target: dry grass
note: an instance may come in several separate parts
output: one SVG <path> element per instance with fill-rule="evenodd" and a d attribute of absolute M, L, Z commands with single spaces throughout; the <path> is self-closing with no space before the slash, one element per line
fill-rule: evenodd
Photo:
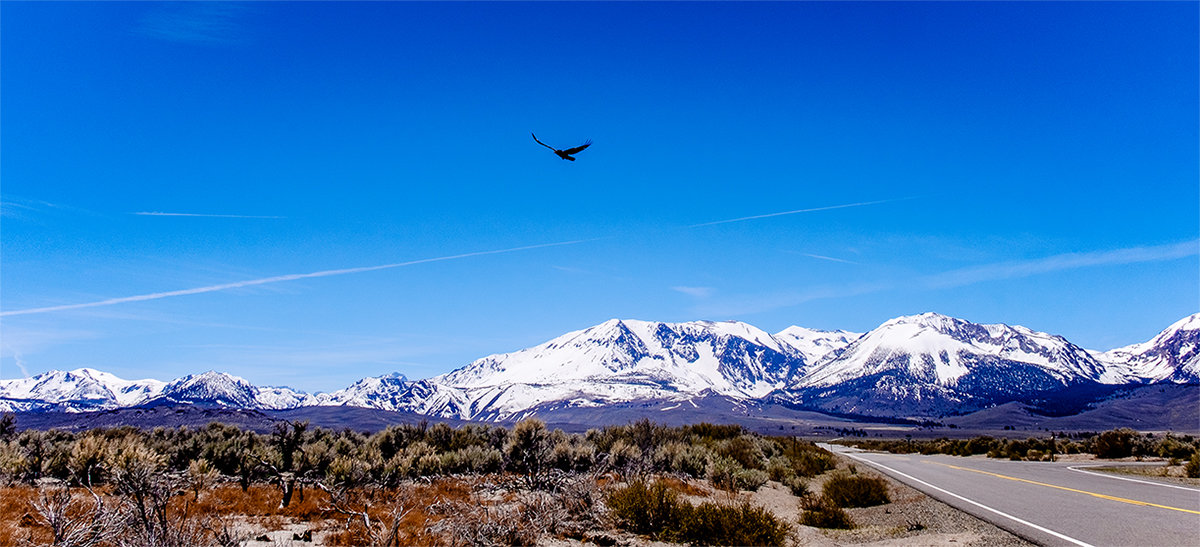
<path fill-rule="evenodd" d="M 18 545 L 32 540 L 36 543 L 43 544 L 49 540 L 49 533 L 41 524 L 32 519 L 35 512 L 32 504 L 37 498 L 38 492 L 36 488 L 25 486 L 0 488 L 0 545 Z"/>
<path fill-rule="evenodd" d="M 713 490 L 704 486 L 697 481 L 688 481 L 669 476 L 658 479 L 664 483 L 667 487 L 680 493 L 686 496 L 697 498 L 706 498 L 712 495 Z"/>
<path fill-rule="evenodd" d="M 189 517 L 200 519 L 219 519 L 236 518 L 263 531 L 283 530 L 290 524 L 307 523 L 317 530 L 328 531 L 325 540 L 328 545 L 361 545 L 370 543 L 372 538 L 362 524 L 336 511 L 329 494 L 317 488 L 304 488 L 302 499 L 298 493 L 286 509 L 279 507 L 281 494 L 278 488 L 270 485 L 252 485 L 245 492 L 237 484 L 225 484 L 202 492 L 196 501 L 190 493 L 173 497 L 170 504 L 174 514 L 182 514 L 185 507 Z M 390 526 L 394 524 L 399 531 L 397 545 L 425 545 L 445 543 L 427 532 L 428 525 L 445 517 L 437 509 L 446 505 L 466 503 L 471 499 L 473 483 L 462 479 L 442 478 L 428 484 L 406 485 L 389 489 L 356 489 L 347 493 L 346 499 L 353 510 L 366 512 L 372 522 Z M 38 488 L 31 486 L 0 487 L 0 546 L 50 543 L 49 531 L 39 519 L 33 505 L 38 496 Z M 78 491 L 75 496 L 86 496 L 86 492 Z"/>

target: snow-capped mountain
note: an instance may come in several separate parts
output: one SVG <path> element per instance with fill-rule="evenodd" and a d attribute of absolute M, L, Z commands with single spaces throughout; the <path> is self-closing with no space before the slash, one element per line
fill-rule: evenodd
<path fill-rule="evenodd" d="M 800 403 L 841 412 L 872 414 L 887 413 L 933 415 L 964 410 L 1084 383 L 1099 382 L 1104 373 L 1104 366 L 1085 350 L 1059 336 L 1033 331 L 1025 327 L 996 324 L 982 325 L 933 313 L 892 319 L 812 366 L 806 376 L 786 393 Z"/>
<path fill-rule="evenodd" d="M 847 346 L 855 340 L 862 336 L 862 333 L 855 333 L 842 330 L 828 331 L 812 329 L 796 326 L 791 326 L 775 335 L 776 339 L 785 344 L 789 345 L 803 356 L 806 363 L 813 364 L 826 356 Z"/>
<path fill-rule="evenodd" d="M 109 409 L 136 405 L 159 395 L 167 383 L 154 379 L 125 380 L 109 373 L 87 368 L 81 368 L 70 371 L 51 371 L 28 378 L 0 380 L 0 411 L 20 411 L 40 409 L 51 407 L 68 411 L 79 411 Z"/>
<path fill-rule="evenodd" d="M 1094 356 L 1107 367 L 1102 381 L 1115 384 L 1122 383 L 1155 382 L 1200 383 L 1200 312 L 1184 318 L 1173 324 L 1151 340 L 1103 352 L 1093 352 Z"/>
<path fill-rule="evenodd" d="M 106 372 L 83 368 L 70 371 L 52 371 L 22 379 L 0 380 L 0 411 L 57 410 L 75 412 L 160 404 L 187 404 L 258 409 L 283 409 L 315 404 L 318 400 L 313 396 L 282 387 L 257 387 L 241 378 L 213 371 L 184 377 L 168 383 L 154 379 L 125 380 Z"/>
<path fill-rule="evenodd" d="M 667 323 L 614 319 L 586 329 L 571 332 L 534 347 L 511 353 L 491 355 L 454 371 L 419 383 L 395 383 L 380 379 L 368 379 L 331 396 L 331 401 L 353 400 L 370 406 L 471 419 L 508 419 L 542 403 L 557 402 L 573 406 L 594 406 L 645 399 L 681 399 L 704 394 L 718 394 L 741 398 L 758 398 L 782 387 L 804 370 L 806 357 L 799 349 L 751 325 L 737 322 L 709 322 Z M 831 341 L 808 343 L 812 347 L 835 344 Z M 801 333 L 797 332 L 792 339 L 800 343 Z"/>
<path fill-rule="evenodd" d="M 669 323 L 616 319 L 566 334 L 531 348 L 485 357 L 444 375 L 412 382 L 399 373 L 361 380 L 343 390 L 312 395 L 283 387 L 259 387 L 230 374 L 211 371 L 170 381 L 126 380 L 95 370 L 52 371 L 29 378 L 0 381 L 0 411 L 78 411 L 179 404 L 268 410 L 315 406 L 355 406 L 475 420 L 509 420 L 547 409 L 589 408 L 654 400 L 667 405 L 710 400 L 769 401 L 835 412 L 887 416 L 934 416 L 961 413 L 1006 401 L 1049 396 L 1069 386 L 1159 382 L 1200 383 L 1200 313 L 1174 324 L 1150 341 L 1101 353 L 1085 351 L 1062 337 L 1004 324 L 983 325 L 932 313 L 896 318 L 865 334 L 790 327 L 774 336 L 745 323 L 704 321 Z"/>
<path fill-rule="evenodd" d="M 185 376 L 165 385 L 159 395 L 142 403 L 147 405 L 184 403 L 197 405 L 255 409 L 284 409 L 317 404 L 318 400 L 314 396 L 284 387 L 257 387 L 242 378 L 215 371 L 209 371 L 201 374 Z"/>

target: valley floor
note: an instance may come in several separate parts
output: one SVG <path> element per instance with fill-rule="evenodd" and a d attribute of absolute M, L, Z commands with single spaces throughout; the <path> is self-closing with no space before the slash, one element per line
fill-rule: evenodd
<path fill-rule="evenodd" d="M 394 522 L 400 545 L 471 545 L 487 535 L 518 545 L 575 546 L 579 545 L 668 546 L 674 544 L 655 541 L 620 530 L 611 515 L 584 509 L 585 515 L 557 509 L 571 499 L 526 491 L 499 477 L 439 478 L 388 493 L 371 492 L 340 505 L 350 509 L 370 506 L 375 528 L 366 530 L 358 517 L 331 510 L 336 505 L 325 492 L 309 488 L 285 510 L 278 507 L 279 489 L 268 485 L 253 485 L 245 492 L 235 484 L 225 484 L 203 492 L 189 505 L 190 514 L 206 526 L 228 526 L 242 547 L 362 545 L 379 541 Z M 1031 544 L 1003 530 L 942 503 L 885 476 L 891 502 L 873 507 L 846 509 L 856 526 L 849 530 L 829 530 L 800 525 L 801 499 L 785 486 L 773 481 L 753 492 L 743 491 L 735 494 L 714 488 L 709 481 L 668 479 L 674 489 L 693 504 L 709 501 L 725 504 L 748 502 L 766 509 L 791 526 L 789 545 L 952 546 L 1015 546 Z M 37 489 L 29 486 L 0 489 L 0 544 L 50 544 L 47 528 L 36 511 Z M 610 477 L 600 477 L 577 494 L 587 498 L 617 486 Z M 875 474 L 839 456 L 837 473 Z M 809 479 L 809 492 L 820 493 L 834 471 Z M 397 519 L 383 501 L 400 499 L 407 513 Z M 88 498 L 77 491 L 77 510 L 86 508 Z M 191 493 L 177 501 L 187 503 Z"/>

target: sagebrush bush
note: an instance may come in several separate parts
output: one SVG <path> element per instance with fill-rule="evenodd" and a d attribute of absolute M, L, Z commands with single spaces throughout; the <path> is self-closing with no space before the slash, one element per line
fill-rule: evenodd
<path fill-rule="evenodd" d="M 710 459 L 707 471 L 707 478 L 711 481 L 714 486 L 727 490 L 734 491 L 738 490 L 737 474 L 745 470 L 736 461 L 724 456 L 715 456 Z"/>
<path fill-rule="evenodd" d="M 680 519 L 680 508 L 679 494 L 668 486 L 665 481 L 656 481 L 649 485 L 642 481 L 634 481 L 625 487 L 614 490 L 607 496 L 606 503 L 612 513 L 625 528 L 637 534 L 656 535 L 669 528 Z"/>
<path fill-rule="evenodd" d="M 657 481 L 649 485 L 639 481 L 609 493 L 607 504 L 622 526 L 635 533 L 647 535 L 657 539 L 695 545 L 782 545 L 790 528 L 769 511 L 746 502 L 730 505 L 706 502 L 696 506 L 684 500 L 664 481 Z"/>
<path fill-rule="evenodd" d="M 865 507 L 883 504 L 889 502 L 887 482 L 880 477 L 855 474 L 851 475 L 839 472 L 834 474 L 826 481 L 822 489 L 823 495 L 828 501 L 839 507 Z"/>
<path fill-rule="evenodd" d="M 756 469 L 742 469 L 734 472 L 734 487 L 738 490 L 756 491 L 768 482 L 769 476 L 766 472 Z"/>
<path fill-rule="evenodd" d="M 810 493 L 807 481 L 803 478 L 795 475 L 783 479 L 783 484 L 789 488 L 793 495 L 800 497 L 806 496 Z"/>
<path fill-rule="evenodd" d="M 1184 468 L 1186 476 L 1190 478 L 1200 478 L 1200 452 L 1194 452 L 1189 460 L 1185 465 Z"/>
<path fill-rule="evenodd" d="M 846 529 L 853 529 L 855 525 L 848 513 L 824 496 L 807 496 L 802 502 L 801 524 L 821 528 Z"/>

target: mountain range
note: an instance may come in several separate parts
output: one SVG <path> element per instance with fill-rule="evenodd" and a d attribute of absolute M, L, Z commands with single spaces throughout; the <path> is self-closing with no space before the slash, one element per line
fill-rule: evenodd
<path fill-rule="evenodd" d="M 768 404 L 845 415 L 892 417 L 931 417 L 963 414 L 1012 402 L 1051 397 L 1057 392 L 1091 386 L 1161 383 L 1200 383 L 1200 313 L 1183 318 L 1149 341 L 1103 352 L 1085 350 L 1062 337 L 1017 326 L 975 323 L 934 313 L 894 318 L 867 333 L 814 330 L 795 326 L 773 335 L 746 323 L 701 321 L 673 323 L 613 319 L 523 350 L 484 357 L 446 374 L 414 382 L 399 374 L 366 378 L 335 392 L 310 394 L 284 387 L 257 386 L 227 373 L 211 371 L 169 381 L 124 379 L 93 369 L 48 372 L 28 378 L 0 380 L 0 410 L 17 412 L 110 410 L 119 408 L 188 405 L 200 407 L 281 410 L 309 407 L 361 407 L 464 420 L 503 421 L 572 409 L 582 411 L 653 401 L 663 409 L 715 400 Z"/>

